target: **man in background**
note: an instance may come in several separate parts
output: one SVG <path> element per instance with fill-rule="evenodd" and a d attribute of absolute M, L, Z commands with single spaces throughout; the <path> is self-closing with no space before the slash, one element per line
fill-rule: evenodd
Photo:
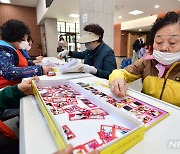
<path fill-rule="evenodd" d="M 133 55 L 132 62 L 136 61 L 137 59 L 138 61 L 139 50 L 140 50 L 142 45 L 144 42 L 144 40 L 143 35 L 140 35 L 139 38 L 136 39 L 133 44 Z"/>

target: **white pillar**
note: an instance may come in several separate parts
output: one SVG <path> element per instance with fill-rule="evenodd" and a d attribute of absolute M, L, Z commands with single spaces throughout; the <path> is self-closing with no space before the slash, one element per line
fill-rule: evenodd
<path fill-rule="evenodd" d="M 51 18 L 46 18 L 45 21 L 45 29 L 46 39 L 47 55 L 49 57 L 57 57 L 57 53 L 58 39 L 57 24 L 57 19 Z"/>
<path fill-rule="evenodd" d="M 97 24 L 99 24 L 104 30 L 105 31 L 103 39 L 105 43 L 112 47 L 113 49 L 114 33 L 114 0 L 81 0 L 79 1 L 80 15 L 80 31 L 81 35 L 83 34 L 83 30 L 84 26 L 92 23 Z"/>

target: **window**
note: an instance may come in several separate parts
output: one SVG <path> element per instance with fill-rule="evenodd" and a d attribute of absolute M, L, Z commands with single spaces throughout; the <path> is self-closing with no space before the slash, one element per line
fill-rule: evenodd
<path fill-rule="evenodd" d="M 57 22 L 58 35 L 58 39 L 60 35 L 62 35 L 64 39 L 65 39 L 68 44 L 68 50 L 73 51 L 75 50 L 78 51 L 80 50 L 80 45 L 81 44 L 77 43 L 77 41 L 80 37 L 80 27 L 79 23 L 75 23 L 60 21 Z"/>

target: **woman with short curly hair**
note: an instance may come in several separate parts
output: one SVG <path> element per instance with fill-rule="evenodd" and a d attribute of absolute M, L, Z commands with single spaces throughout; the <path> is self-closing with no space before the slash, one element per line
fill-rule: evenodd
<path fill-rule="evenodd" d="M 2 40 L 0 40 L 0 88 L 3 88 L 9 85 L 14 85 L 21 82 L 21 79 L 24 78 L 34 76 L 39 76 L 45 74 L 47 74 L 48 71 L 52 71 L 52 68 L 47 66 L 43 66 L 43 67 L 38 65 L 34 66 L 28 66 L 28 63 L 26 59 L 18 49 L 20 48 L 20 44 L 23 40 L 27 40 L 28 36 L 29 34 L 30 36 L 30 30 L 28 26 L 21 21 L 20 21 L 16 19 L 10 19 L 1 26 L 1 34 Z"/>

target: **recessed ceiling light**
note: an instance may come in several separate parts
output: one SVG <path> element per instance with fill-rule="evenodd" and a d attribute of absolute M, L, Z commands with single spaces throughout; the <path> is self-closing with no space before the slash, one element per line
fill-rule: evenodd
<path fill-rule="evenodd" d="M 142 29 L 139 29 L 139 31 L 142 31 Z"/>
<path fill-rule="evenodd" d="M 123 17 L 121 16 L 117 17 L 121 19 Z"/>
<path fill-rule="evenodd" d="M 159 8 L 159 5 L 155 5 L 154 8 Z"/>
<path fill-rule="evenodd" d="M 69 17 L 79 18 L 79 14 L 70 14 Z"/>
<path fill-rule="evenodd" d="M 135 10 L 128 13 L 134 15 L 142 14 L 144 12 L 139 10 Z"/>
<path fill-rule="evenodd" d="M 10 0 L 0 0 L 1 3 L 5 3 L 10 4 Z"/>

